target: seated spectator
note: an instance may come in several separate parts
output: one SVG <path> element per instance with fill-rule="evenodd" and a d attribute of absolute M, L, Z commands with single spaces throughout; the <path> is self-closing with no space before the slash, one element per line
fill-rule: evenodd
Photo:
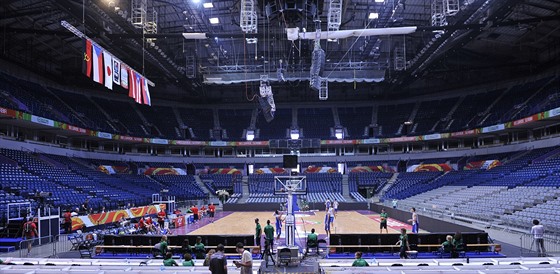
<path fill-rule="evenodd" d="M 316 233 L 315 235 L 315 230 L 313 227 L 310 234 L 308 234 L 307 241 L 307 246 L 306 253 L 310 252 L 309 251 L 309 248 L 316 248 L 318 245 L 318 237 Z"/>
<path fill-rule="evenodd" d="M 452 253 L 454 249 L 453 242 L 453 236 L 449 235 L 446 236 L 446 241 L 442 243 L 441 250 L 441 252 L 446 254 L 450 254 Z"/>
<path fill-rule="evenodd" d="M 355 253 L 355 260 L 352 265 L 354 267 L 360 267 L 369 266 L 369 264 L 363 259 L 362 258 L 362 253 L 363 252 L 359 251 Z"/>
<path fill-rule="evenodd" d="M 188 239 L 184 239 L 183 243 L 182 244 L 181 249 L 182 253 L 188 253 L 192 255 L 193 253 L 192 245 L 191 247 Z"/>
<path fill-rule="evenodd" d="M 172 258 L 172 254 L 171 252 L 167 252 L 163 261 L 163 265 L 166 266 L 178 266 L 177 262 Z"/>
<path fill-rule="evenodd" d="M 184 256 L 184 260 L 182 264 L 184 266 L 195 266 L 195 264 L 192 258 L 192 255 L 189 253 L 185 253 Z"/>
<path fill-rule="evenodd" d="M 196 239 L 196 242 L 194 246 L 195 255 L 196 259 L 205 259 L 205 253 L 204 255 L 205 249 L 203 242 L 202 244 L 202 239 L 199 235 Z"/>
<path fill-rule="evenodd" d="M 168 243 L 167 236 L 163 235 L 160 242 L 160 251 L 162 255 L 167 253 L 168 251 Z"/>
<path fill-rule="evenodd" d="M 216 253 L 217 252 L 213 249 L 211 249 L 206 255 L 205 259 L 203 263 L 203 266 L 209 266 L 210 264 L 210 262 L 212 255 Z"/>
<path fill-rule="evenodd" d="M 163 235 L 162 238 L 160 242 L 155 245 L 154 244 L 153 253 L 154 257 L 156 257 L 160 255 L 163 256 L 168 252 L 168 247 L 167 236 Z"/>
<path fill-rule="evenodd" d="M 452 258 L 458 258 L 460 253 L 466 251 L 466 244 L 463 242 L 462 235 L 460 232 L 456 232 L 456 233 L 453 238 L 453 247 Z"/>

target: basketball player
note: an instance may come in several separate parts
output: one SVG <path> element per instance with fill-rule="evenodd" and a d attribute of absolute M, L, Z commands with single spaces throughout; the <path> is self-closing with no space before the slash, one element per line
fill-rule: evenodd
<path fill-rule="evenodd" d="M 419 229 L 418 218 L 418 213 L 417 215 L 416 210 L 413 206 L 410 211 L 412 212 L 412 218 L 407 221 L 412 223 L 412 233 L 418 233 Z"/>
<path fill-rule="evenodd" d="M 330 235 L 330 224 L 331 226 L 330 220 L 330 216 L 327 212 L 326 214 L 325 217 L 325 231 L 327 235 L 326 237 L 327 239 Z"/>
<path fill-rule="evenodd" d="M 330 208 L 329 208 L 327 212 L 330 218 L 330 222 L 331 226 L 333 226 L 335 218 L 335 213 L 334 208 L 332 203 Z"/>
<path fill-rule="evenodd" d="M 256 226 L 255 231 L 255 246 L 259 246 L 259 250 L 260 250 L 261 244 L 262 233 L 262 229 L 258 218 L 256 218 L 255 221 Z"/>
<path fill-rule="evenodd" d="M 282 213 L 277 210 L 276 210 L 273 216 L 275 217 L 276 223 L 275 221 L 276 231 L 276 235 L 277 235 L 276 239 L 278 240 L 280 237 L 281 233 L 282 223 L 284 220 L 282 217 Z"/>
<path fill-rule="evenodd" d="M 387 223 L 388 215 L 385 211 L 385 209 L 381 209 L 380 218 L 380 234 L 382 234 L 383 227 L 384 228 L 385 228 L 387 234 L 388 234 Z"/>
<path fill-rule="evenodd" d="M 334 200 L 333 203 L 334 212 L 335 216 L 337 215 L 338 211 L 339 202 L 336 200 Z"/>

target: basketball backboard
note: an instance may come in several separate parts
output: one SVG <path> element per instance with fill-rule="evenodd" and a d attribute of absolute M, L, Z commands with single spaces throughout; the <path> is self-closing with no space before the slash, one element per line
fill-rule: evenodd
<path fill-rule="evenodd" d="M 303 195 L 307 194 L 307 185 L 305 176 L 275 176 L 274 179 L 275 183 L 274 184 L 275 188 L 274 189 L 274 195 L 288 195 L 290 189 L 293 195 Z"/>

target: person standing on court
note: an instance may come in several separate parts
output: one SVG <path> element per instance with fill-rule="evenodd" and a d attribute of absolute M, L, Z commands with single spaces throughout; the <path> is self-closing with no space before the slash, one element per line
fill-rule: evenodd
<path fill-rule="evenodd" d="M 416 210 L 413 206 L 410 211 L 411 211 L 412 215 L 412 218 L 407 221 L 412 223 L 412 233 L 418 233 L 419 230 L 418 215 L 416 212 Z"/>
<path fill-rule="evenodd" d="M 285 219 L 282 219 L 282 213 L 280 213 L 277 209 L 274 214 L 275 220 L 276 232 L 277 238 L 276 237 L 277 241 L 280 237 L 281 235 L 282 221 Z"/>
<path fill-rule="evenodd" d="M 333 203 L 334 212 L 335 216 L 337 215 L 338 211 L 339 202 L 336 200 L 334 200 Z"/>
<path fill-rule="evenodd" d="M 255 231 L 255 246 L 259 246 L 259 251 L 261 248 L 261 243 L 262 233 L 262 229 L 258 218 L 256 218 L 255 221 L 256 226 Z"/>
<path fill-rule="evenodd" d="M 266 252 L 270 251 L 273 249 L 274 235 L 274 227 L 270 225 L 270 220 L 267 220 L 267 224 L 264 228 L 265 240 L 265 249 L 269 249 L 264 251 Z"/>
<path fill-rule="evenodd" d="M 533 219 L 533 225 L 531 229 L 531 234 L 533 235 L 534 241 L 538 255 L 539 257 L 543 257 L 546 256 L 546 251 L 544 245 L 544 228 L 537 219 Z"/>
<path fill-rule="evenodd" d="M 240 269 L 240 274 L 252 274 L 252 257 L 250 252 L 244 249 L 243 243 L 239 242 L 236 246 L 236 251 L 241 254 L 242 254 L 241 259 L 241 261 L 234 261 L 235 266 L 242 269 Z"/>
<path fill-rule="evenodd" d="M 213 224 L 214 220 L 215 210 L 216 209 L 214 204 L 212 202 L 208 207 L 209 215 L 210 219 L 210 223 L 211 221 Z"/>
<path fill-rule="evenodd" d="M 330 225 L 332 226 L 334 224 L 335 216 L 334 208 L 332 204 L 331 203 L 331 207 L 328 209 L 327 214 L 329 215 L 330 221 Z M 336 234 L 336 231 L 335 232 Z"/>
<path fill-rule="evenodd" d="M 199 210 L 197 206 L 195 205 L 194 204 L 191 208 L 191 211 L 193 215 L 193 219 L 195 223 L 196 222 L 199 220 Z"/>
<path fill-rule="evenodd" d="M 381 210 L 380 217 L 380 234 L 382 234 L 382 231 L 384 227 L 388 235 L 387 223 L 388 215 L 385 210 L 385 209 L 382 208 Z"/>
<path fill-rule="evenodd" d="M 331 221 L 330 214 L 327 212 L 325 216 L 325 231 L 327 235 L 326 237 L 328 238 L 330 236 L 331 232 Z"/>

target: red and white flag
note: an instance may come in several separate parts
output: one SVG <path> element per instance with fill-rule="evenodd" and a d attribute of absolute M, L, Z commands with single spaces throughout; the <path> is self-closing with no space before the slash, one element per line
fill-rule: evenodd
<path fill-rule="evenodd" d="M 151 101 L 149 89 L 148 85 L 148 81 L 144 78 L 142 80 L 142 88 L 143 100 L 143 104 L 145 104 L 151 106 Z"/>
<path fill-rule="evenodd" d="M 136 99 L 136 93 L 134 85 L 135 87 L 135 73 L 131 70 L 129 68 L 128 73 L 130 75 L 129 90 L 129 97 L 132 98 Z"/>
<path fill-rule="evenodd" d="M 143 79 L 142 75 L 141 75 L 136 72 L 134 72 L 135 76 L 135 84 L 134 82 L 135 90 L 135 102 L 141 104 L 142 102 L 142 93 L 141 95 L 142 89 L 142 83 Z"/>
<path fill-rule="evenodd" d="M 104 71 L 103 67 L 103 53 L 102 49 L 97 46 L 98 45 L 93 44 L 92 65 L 93 63 L 93 80 L 98 83 L 103 84 Z"/>
<path fill-rule="evenodd" d="M 112 55 L 108 52 L 103 52 L 104 68 L 104 75 L 105 79 L 104 83 L 107 88 L 111 90 L 112 90 L 113 82 L 113 68 Z"/>

